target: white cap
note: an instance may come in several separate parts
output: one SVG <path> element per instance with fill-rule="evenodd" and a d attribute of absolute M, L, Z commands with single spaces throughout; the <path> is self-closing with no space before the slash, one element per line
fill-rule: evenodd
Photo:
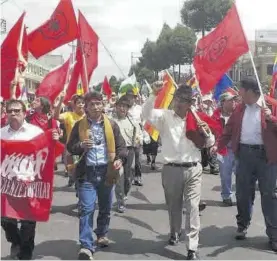
<path fill-rule="evenodd" d="M 209 95 L 205 95 L 202 97 L 202 101 L 213 101 L 213 99 L 211 94 L 207 94 Z"/>

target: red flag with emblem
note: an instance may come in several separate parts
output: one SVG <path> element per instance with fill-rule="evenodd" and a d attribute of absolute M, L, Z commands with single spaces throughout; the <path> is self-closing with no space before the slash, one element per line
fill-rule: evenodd
<path fill-rule="evenodd" d="M 42 81 L 37 90 L 36 93 L 37 96 L 43 96 L 48 98 L 52 103 L 53 104 L 57 96 L 63 91 L 65 83 L 66 83 L 68 72 L 70 64 L 70 57 L 64 64 L 54 69 L 48 73 Z"/>
<path fill-rule="evenodd" d="M 11 98 L 11 92 L 10 86 L 12 81 L 18 79 L 18 75 L 22 73 L 25 69 L 27 65 L 28 53 L 28 43 L 26 38 L 27 34 L 26 33 L 26 29 L 24 23 L 25 11 L 11 29 L 3 42 L 1 46 L 1 96 L 6 100 Z M 19 97 L 21 90 L 20 92 L 19 84 L 17 84 L 16 92 L 16 96 Z"/>
<path fill-rule="evenodd" d="M 79 32 L 79 46 L 81 49 L 83 56 L 82 58 L 83 64 L 81 72 L 82 85 L 84 89 L 85 94 L 88 90 L 88 86 L 93 72 L 96 67 L 97 67 L 98 63 L 98 41 L 99 39 L 97 35 L 87 21 L 84 16 L 79 9 L 79 18 L 78 22 Z"/>
<path fill-rule="evenodd" d="M 28 35 L 29 49 L 35 58 L 38 58 L 55 49 L 63 45 L 76 39 L 78 34 L 78 28 L 76 19 L 74 11 L 71 0 L 60 0 L 60 2 L 51 16 L 45 23 L 33 31 Z"/>
<path fill-rule="evenodd" d="M 209 34 L 198 41 L 193 64 L 195 68 L 197 77 L 202 94 L 207 94 L 214 88 L 222 76 L 242 54 L 246 53 L 249 49 L 247 41 L 242 27 L 235 3 L 232 7 L 228 12 L 220 24 Z"/>
<path fill-rule="evenodd" d="M 1 217 L 5 217 L 23 220 L 43 221 L 47 221 L 49 217 L 53 191 L 54 163 L 57 156 L 61 155 L 65 147 L 59 142 L 53 141 L 52 136 L 52 130 L 47 131 L 31 140 L 27 141 L 1 140 Z"/>

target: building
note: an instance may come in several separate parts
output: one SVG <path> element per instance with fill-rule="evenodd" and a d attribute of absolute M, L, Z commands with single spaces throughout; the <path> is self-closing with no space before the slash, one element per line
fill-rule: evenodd
<path fill-rule="evenodd" d="M 249 45 L 251 53 L 252 53 L 254 62 L 260 82 L 264 85 L 268 85 L 272 75 L 273 70 L 273 66 L 277 52 L 277 30 L 257 30 L 255 35 L 255 41 L 249 41 Z M 245 76 L 255 76 L 255 74 L 250 56 L 248 53 L 239 58 L 237 61 L 232 67 L 229 72 L 230 77 L 232 78 L 234 82 L 238 82 Z"/>
<path fill-rule="evenodd" d="M 55 55 L 49 54 L 45 55 L 38 59 L 36 59 L 30 54 L 29 53 L 28 61 L 28 65 L 25 72 L 25 85 L 27 88 L 28 92 L 35 92 L 40 83 L 50 70 L 57 66 L 62 64 L 64 61 L 62 55 Z"/>

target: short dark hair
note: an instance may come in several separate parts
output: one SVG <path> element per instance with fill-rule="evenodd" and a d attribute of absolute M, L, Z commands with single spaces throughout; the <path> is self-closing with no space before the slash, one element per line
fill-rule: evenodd
<path fill-rule="evenodd" d="M 84 98 L 85 104 L 86 104 L 92 100 L 94 100 L 103 101 L 103 97 L 101 93 L 96 91 L 90 91 L 87 93 L 86 94 Z"/>
<path fill-rule="evenodd" d="M 182 84 L 178 86 L 178 88 L 175 92 L 174 97 L 178 97 L 179 98 L 188 100 L 192 100 L 193 95 L 192 88 L 189 86 L 185 84 Z"/>
<path fill-rule="evenodd" d="M 121 97 L 116 101 L 116 105 L 123 104 L 124 104 L 130 108 L 131 107 L 131 103 L 129 98 L 125 95 Z"/>
<path fill-rule="evenodd" d="M 84 101 L 84 96 L 80 95 L 79 95 L 75 94 L 77 95 L 73 95 L 71 99 L 71 100 L 75 106 L 75 104 L 76 104 L 78 100 Z"/>
<path fill-rule="evenodd" d="M 243 78 L 240 82 L 240 87 L 246 90 L 246 91 L 250 90 L 256 94 L 256 95 L 260 95 L 261 93 L 260 94 L 260 89 L 258 83 L 256 79 L 252 77 L 247 77 Z"/>
<path fill-rule="evenodd" d="M 11 99 L 7 101 L 6 105 L 6 109 L 8 109 L 11 105 L 16 104 L 20 104 L 22 108 L 22 111 L 25 112 L 26 112 L 26 106 L 22 100 Z"/>

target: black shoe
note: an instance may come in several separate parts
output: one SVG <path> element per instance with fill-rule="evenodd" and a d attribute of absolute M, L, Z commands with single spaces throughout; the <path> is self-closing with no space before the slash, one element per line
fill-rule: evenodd
<path fill-rule="evenodd" d="M 151 162 L 151 160 L 150 156 L 147 156 L 147 164 L 148 166 Z"/>
<path fill-rule="evenodd" d="M 233 206 L 233 204 L 232 199 L 228 198 L 230 199 L 223 199 L 223 203 L 224 205 L 229 207 L 232 206 Z"/>
<path fill-rule="evenodd" d="M 275 252 L 277 252 L 277 241 L 269 241 L 270 248 Z"/>
<path fill-rule="evenodd" d="M 170 246 L 171 245 L 177 245 L 179 242 L 180 237 L 180 233 L 177 235 L 171 235 L 171 236 L 168 242 Z"/>
<path fill-rule="evenodd" d="M 200 259 L 196 252 L 191 250 L 188 250 L 187 259 L 185 260 L 200 260 Z"/>
<path fill-rule="evenodd" d="M 74 184 L 74 180 L 71 178 L 69 178 L 68 183 L 68 187 L 72 187 Z"/>
<path fill-rule="evenodd" d="M 217 168 L 210 168 L 210 174 L 217 175 L 219 174 L 219 169 Z"/>
<path fill-rule="evenodd" d="M 238 228 L 236 234 L 235 239 L 238 240 L 242 240 L 246 239 L 247 229 L 242 228 Z"/>
<path fill-rule="evenodd" d="M 142 181 L 140 177 L 137 178 L 136 177 L 133 184 L 136 186 L 143 186 Z"/>
<path fill-rule="evenodd" d="M 155 163 L 151 163 L 151 170 L 155 170 L 156 168 Z"/>
<path fill-rule="evenodd" d="M 199 205 L 199 212 L 203 212 L 201 211 L 205 210 L 207 204 L 205 203 L 207 202 L 201 202 Z"/>

